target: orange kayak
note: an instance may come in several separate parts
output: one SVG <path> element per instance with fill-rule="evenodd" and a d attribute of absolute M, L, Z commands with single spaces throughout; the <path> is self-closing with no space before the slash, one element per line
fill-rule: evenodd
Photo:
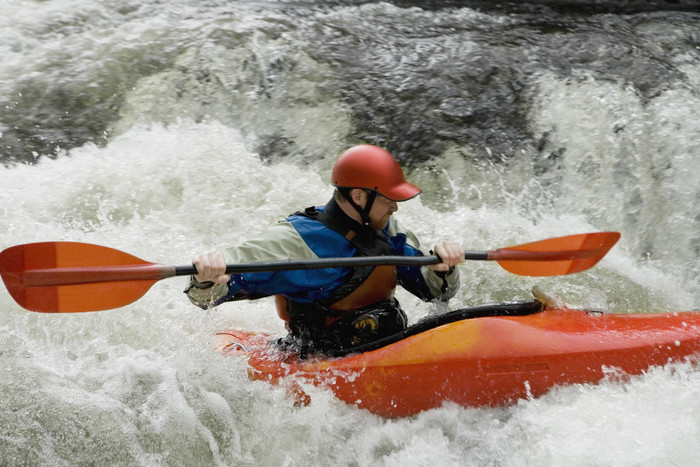
<path fill-rule="evenodd" d="M 691 358 L 700 350 L 700 312 L 617 314 L 557 307 L 535 301 L 512 304 L 492 305 L 460 310 L 412 326 L 402 335 L 378 348 L 337 358 L 317 356 L 300 359 L 297 354 L 275 349 L 273 336 L 233 330 L 219 331 L 217 348 L 226 355 L 247 356 L 250 379 L 284 384 L 293 390 L 299 402 L 307 398 L 298 383 L 303 382 L 328 388 L 341 400 L 385 417 L 409 416 L 439 406 L 448 401 L 467 407 L 507 405 L 523 398 L 538 397 L 558 385 L 598 382 L 608 376 L 641 374 L 651 367 Z"/>

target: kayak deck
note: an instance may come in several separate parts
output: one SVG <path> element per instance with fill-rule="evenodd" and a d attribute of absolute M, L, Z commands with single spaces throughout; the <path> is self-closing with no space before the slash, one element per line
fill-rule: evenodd
<path fill-rule="evenodd" d="M 609 375 L 639 375 L 651 367 L 689 358 L 700 351 L 700 312 L 641 314 L 613 314 L 547 306 L 541 311 L 532 310 L 531 304 L 524 314 L 498 315 L 492 305 L 494 315 L 461 319 L 414 332 L 379 348 L 339 358 L 312 356 L 302 360 L 295 353 L 281 351 L 269 344 L 272 336 L 233 330 L 219 332 L 218 349 L 226 355 L 245 355 L 248 360 L 250 378 L 278 384 L 293 375 L 301 381 L 329 388 L 339 399 L 379 415 L 390 417 L 409 416 L 451 401 L 463 406 L 495 406 L 509 404 L 521 398 L 538 397 L 558 385 L 597 382 Z"/>

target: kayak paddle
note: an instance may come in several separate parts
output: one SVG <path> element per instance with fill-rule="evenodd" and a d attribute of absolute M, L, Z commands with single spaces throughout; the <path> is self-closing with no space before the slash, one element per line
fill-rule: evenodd
<path fill-rule="evenodd" d="M 151 263 L 115 249 L 97 245 L 73 242 L 43 242 L 19 245 L 8 248 L 0 253 L 0 273 L 9 292 L 18 304 L 30 311 L 47 312 L 79 312 L 104 310 L 124 306 L 141 298 L 157 281 L 171 277 L 196 274 L 194 265 L 173 266 Z M 600 232 L 559 237 L 485 252 L 467 251 L 464 258 L 468 260 L 494 260 L 506 270 L 514 274 L 532 276 L 549 276 L 569 274 L 585 270 L 596 264 L 621 237 L 618 232 Z M 301 269 L 340 268 L 377 265 L 420 266 L 441 263 L 437 255 L 412 257 L 400 256 L 382 256 L 315 259 L 233 264 L 227 265 L 226 273 L 243 273 Z"/>

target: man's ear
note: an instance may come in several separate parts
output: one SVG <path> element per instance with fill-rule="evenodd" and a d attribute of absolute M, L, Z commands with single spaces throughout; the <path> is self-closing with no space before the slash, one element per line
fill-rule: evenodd
<path fill-rule="evenodd" d="M 354 203 L 362 207 L 363 207 L 366 202 L 367 198 L 367 194 L 365 190 L 355 188 L 357 189 L 351 189 L 351 197 Z"/>

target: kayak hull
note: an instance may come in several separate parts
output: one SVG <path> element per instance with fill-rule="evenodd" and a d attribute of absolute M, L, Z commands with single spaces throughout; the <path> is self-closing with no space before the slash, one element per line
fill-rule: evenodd
<path fill-rule="evenodd" d="M 545 308 L 542 312 L 521 316 L 497 316 L 466 319 L 438 326 L 375 350 L 339 358 L 310 357 L 301 361 L 295 353 L 277 350 L 269 344 L 271 336 L 234 330 L 219 331 L 217 348 L 226 355 L 242 355 L 248 358 L 250 379 L 268 381 L 274 384 L 291 381 L 298 396 L 301 388 L 294 381 L 301 381 L 330 389 L 341 400 L 385 417 L 410 416 L 450 401 L 466 407 L 507 405 L 523 398 L 537 397 L 560 385 L 597 382 L 606 377 L 641 374 L 651 367 L 692 358 L 700 351 L 700 313 L 690 312 L 655 314 L 613 314 L 561 308 Z"/>

